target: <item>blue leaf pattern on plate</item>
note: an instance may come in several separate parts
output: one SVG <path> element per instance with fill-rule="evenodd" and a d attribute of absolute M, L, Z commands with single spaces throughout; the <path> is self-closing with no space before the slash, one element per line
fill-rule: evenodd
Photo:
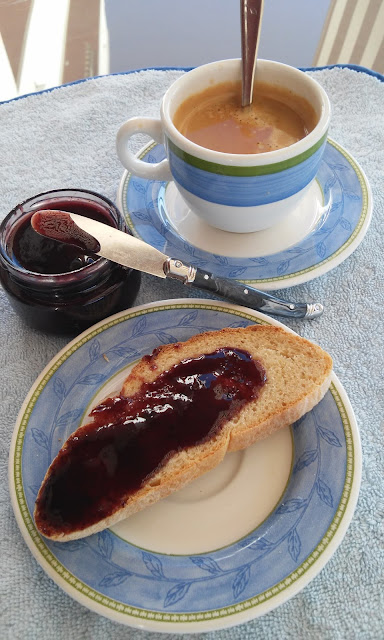
<path fill-rule="evenodd" d="M 329 444 L 337 447 L 341 447 L 341 443 L 337 436 L 330 430 L 320 426 L 321 425 L 317 425 L 317 428 L 318 432 L 323 439 Z"/>
<path fill-rule="evenodd" d="M 337 177 L 333 176 L 325 183 L 325 185 L 323 189 L 325 193 L 329 192 L 329 191 L 336 183 L 336 178 Z"/>
<path fill-rule="evenodd" d="M 266 258 L 262 257 L 256 257 L 254 258 L 250 258 L 250 260 L 251 262 L 256 264 L 259 266 L 265 266 L 269 264 L 269 262 Z"/>
<path fill-rule="evenodd" d="M 293 425 L 294 430 L 295 429 L 298 429 L 303 422 L 306 418 L 306 416 L 304 415 L 296 421 L 295 422 Z"/>
<path fill-rule="evenodd" d="M 281 514 L 286 513 L 290 513 L 296 511 L 306 505 L 307 501 L 305 499 L 299 498 L 296 498 L 288 500 L 280 505 L 277 509 L 276 513 Z"/>
<path fill-rule="evenodd" d="M 42 430 L 35 428 L 34 427 L 31 431 L 33 439 L 38 446 L 48 450 L 49 447 L 48 440 L 45 434 Z"/>
<path fill-rule="evenodd" d="M 194 266 L 198 268 L 203 268 L 207 265 L 207 261 L 205 260 L 198 259 L 195 257 L 193 257 L 193 266 Z"/>
<path fill-rule="evenodd" d="M 104 558 L 110 559 L 112 554 L 114 545 L 114 541 L 112 535 L 108 529 L 98 533 L 98 548 L 101 555 Z"/>
<path fill-rule="evenodd" d="M 156 332 L 156 336 L 162 344 L 165 344 L 177 342 L 177 339 L 173 336 L 172 335 L 165 332 Z"/>
<path fill-rule="evenodd" d="M 196 557 L 191 557 L 191 561 L 197 566 L 201 569 L 211 574 L 216 575 L 223 572 L 215 560 L 207 556 L 194 556 Z"/>
<path fill-rule="evenodd" d="M 217 255 L 213 254 L 213 257 L 219 264 L 224 265 L 228 265 L 228 261 L 229 262 L 227 257 L 221 255 Z"/>
<path fill-rule="evenodd" d="M 296 247 L 292 249 L 288 249 L 286 252 L 287 253 L 290 255 L 296 256 L 303 255 L 301 254 L 305 253 L 305 249 L 302 247 Z"/>
<path fill-rule="evenodd" d="M 346 165 L 339 163 L 329 163 L 329 167 L 335 171 L 347 171 L 351 168 L 347 165 Z"/>
<path fill-rule="evenodd" d="M 286 260 L 281 262 L 280 262 L 278 266 L 277 267 L 277 273 L 278 275 L 282 275 L 287 272 L 288 269 L 290 264 L 290 260 Z"/>
<path fill-rule="evenodd" d="M 232 323 L 228 325 L 231 328 L 239 328 L 248 326 L 249 323 L 246 321 L 239 321 Z"/>
<path fill-rule="evenodd" d="M 349 221 L 344 218 L 341 218 L 340 220 L 340 224 L 344 229 L 348 231 L 352 231 L 352 227 Z"/>
<path fill-rule="evenodd" d="M 316 485 L 317 492 L 321 500 L 330 507 L 333 507 L 333 499 L 331 491 L 328 485 L 323 481 L 319 478 Z"/>
<path fill-rule="evenodd" d="M 61 399 L 65 398 L 66 392 L 66 388 L 64 382 L 58 377 L 57 376 L 54 380 L 53 384 L 53 388 L 56 395 Z"/>
<path fill-rule="evenodd" d="M 81 540 L 76 540 L 67 542 L 65 543 L 64 548 L 66 552 L 72 552 L 70 553 L 76 552 L 83 548 L 87 546 L 87 544 L 85 540 L 79 539 Z M 62 545 L 62 543 L 57 543 L 55 546 L 57 547 Z"/>
<path fill-rule="evenodd" d="M 135 213 L 135 217 L 136 217 L 140 220 L 145 222 L 149 222 L 151 221 L 151 217 L 149 212 L 145 211 L 136 211 Z"/>
<path fill-rule="evenodd" d="M 39 491 L 40 487 L 40 485 L 31 485 L 33 486 L 29 486 L 29 490 L 34 498 L 35 499 Z"/>
<path fill-rule="evenodd" d="M 82 416 L 83 410 L 79 409 L 75 410 L 74 410 L 67 412 L 60 416 L 56 422 L 57 427 L 58 426 L 66 426 L 71 423 L 76 421 Z"/>
<path fill-rule="evenodd" d="M 93 385 L 100 384 L 105 380 L 105 376 L 101 374 L 90 374 L 82 378 L 77 381 L 77 384 L 88 385 Z"/>
<path fill-rule="evenodd" d="M 238 278 L 245 273 L 246 269 L 246 267 L 237 267 L 239 268 L 232 269 L 228 274 L 230 278 Z"/>
<path fill-rule="evenodd" d="M 95 362 L 98 358 L 100 355 L 100 345 L 99 341 L 96 339 L 92 341 L 92 342 L 89 349 L 89 357 L 91 362 Z"/>
<path fill-rule="evenodd" d="M 183 245 L 183 247 L 185 251 L 189 256 L 193 256 L 194 252 L 194 248 L 186 242 L 184 242 Z"/>
<path fill-rule="evenodd" d="M 318 456 L 318 452 L 317 448 L 312 450 L 306 451 L 299 459 L 296 464 L 294 468 L 294 472 L 297 472 L 308 466 L 316 460 Z"/>
<path fill-rule="evenodd" d="M 150 572 L 153 576 L 160 579 L 164 578 L 163 566 L 159 558 L 156 556 L 147 552 L 143 552 L 142 557 L 145 565 Z"/>
<path fill-rule="evenodd" d="M 329 232 L 327 228 L 321 227 L 314 232 L 313 236 L 316 237 L 320 236 L 329 235 Z"/>
<path fill-rule="evenodd" d="M 239 545 L 244 548 L 246 548 L 252 551 L 263 551 L 272 550 L 274 547 L 273 543 L 272 543 L 265 538 L 264 537 L 254 540 L 250 540 L 247 538 L 239 542 Z"/>
<path fill-rule="evenodd" d="M 168 607 L 173 605 L 183 599 L 188 592 L 191 585 L 191 582 L 180 582 L 170 589 L 168 592 L 164 602 L 164 607 Z"/>
<path fill-rule="evenodd" d="M 327 248 L 325 243 L 324 242 L 320 242 L 316 244 L 316 251 L 318 255 L 320 258 L 324 258 L 327 252 Z"/>
<path fill-rule="evenodd" d="M 196 320 L 198 313 L 197 311 L 193 311 L 183 315 L 178 324 L 178 326 L 188 326 L 192 324 Z"/>
<path fill-rule="evenodd" d="M 127 346 L 119 345 L 108 351 L 108 355 L 112 353 L 117 355 L 121 357 L 130 357 L 134 359 L 138 358 L 139 356 L 138 352 L 132 348 Z"/>
<path fill-rule="evenodd" d="M 144 316 L 137 322 L 136 323 L 133 328 L 132 334 L 135 338 L 143 334 L 145 330 L 147 325 L 147 321 L 145 316 Z"/>
<path fill-rule="evenodd" d="M 141 182 L 133 180 L 131 183 L 134 189 L 138 192 L 144 194 L 146 193 L 146 189 L 145 188 Z"/>
<path fill-rule="evenodd" d="M 250 577 L 250 569 L 249 565 L 247 565 L 239 571 L 236 575 L 232 585 L 233 595 L 236 600 L 243 592 L 248 584 Z"/>
<path fill-rule="evenodd" d="M 129 576 L 133 575 L 127 571 L 117 571 L 110 574 L 105 575 L 99 583 L 99 587 L 114 587 L 120 585 L 126 581 Z"/>
<path fill-rule="evenodd" d="M 291 557 L 294 561 L 296 563 L 298 559 L 300 554 L 301 548 L 301 541 L 296 529 L 293 529 L 290 533 L 288 539 L 288 550 Z"/>
<path fill-rule="evenodd" d="M 352 192 L 344 191 L 344 194 L 350 199 L 356 201 L 360 200 L 360 196 Z"/>

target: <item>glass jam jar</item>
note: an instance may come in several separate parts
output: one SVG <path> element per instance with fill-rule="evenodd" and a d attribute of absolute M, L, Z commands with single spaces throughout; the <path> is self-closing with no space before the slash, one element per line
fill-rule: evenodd
<path fill-rule="evenodd" d="M 80 189 L 62 189 L 43 193 L 29 199 L 15 207 L 0 224 L 0 281 L 15 311 L 32 327 L 54 333 L 69 333 L 76 334 L 108 316 L 131 306 L 136 298 L 140 284 L 140 273 L 94 255 L 85 255 L 80 249 L 45 238 L 34 231 L 30 223 L 31 215 L 42 209 L 64 210 L 94 219 L 128 233 L 123 216 L 112 202 L 97 193 Z"/>

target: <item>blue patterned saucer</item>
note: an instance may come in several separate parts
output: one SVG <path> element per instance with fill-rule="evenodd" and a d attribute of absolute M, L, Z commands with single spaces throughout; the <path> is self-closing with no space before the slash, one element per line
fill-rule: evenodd
<path fill-rule="evenodd" d="M 118 622 L 143 629 L 173 633 L 195 633 L 229 627 L 265 614 L 296 594 L 319 573 L 343 539 L 356 505 L 361 477 L 361 448 L 358 430 L 349 401 L 337 377 L 333 375 L 331 386 L 321 403 L 294 425 L 244 451 L 228 454 L 222 464 L 184 489 L 113 528 L 83 539 L 66 543 L 56 543 L 42 538 L 35 527 L 33 513 L 36 496 L 48 466 L 69 434 L 83 422 L 97 401 L 119 387 L 131 364 L 160 344 L 185 339 L 201 331 L 260 323 L 282 326 L 276 321 L 256 312 L 216 301 L 182 299 L 144 305 L 115 315 L 84 332 L 64 348 L 48 365 L 34 384 L 21 409 L 13 435 L 10 453 L 10 491 L 17 522 L 28 546 L 42 568 L 63 590 L 86 607 Z"/>
<path fill-rule="evenodd" d="M 169 183 L 142 179 L 125 172 L 120 183 L 117 204 L 124 213 L 128 225 L 134 234 L 166 254 L 210 271 L 220 276 L 236 278 L 265 290 L 287 287 L 303 283 L 321 275 L 334 268 L 347 258 L 362 241 L 370 223 L 372 207 L 372 199 L 370 187 L 366 177 L 356 161 L 335 142 L 328 140 L 321 165 L 316 179 L 297 207 L 287 219 L 267 230 L 248 234 L 236 234 L 214 229 L 199 219 L 184 203 L 173 182 Z M 163 146 L 152 142 L 140 153 L 140 157 L 151 163 L 160 162 L 165 156 Z"/>

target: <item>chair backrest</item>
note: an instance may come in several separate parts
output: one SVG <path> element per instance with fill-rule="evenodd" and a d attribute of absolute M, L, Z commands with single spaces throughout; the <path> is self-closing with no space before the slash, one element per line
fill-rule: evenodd
<path fill-rule="evenodd" d="M 332 0 L 314 60 L 314 66 L 322 66 L 331 64 L 346 63 L 361 65 L 384 74 L 384 0 Z"/>

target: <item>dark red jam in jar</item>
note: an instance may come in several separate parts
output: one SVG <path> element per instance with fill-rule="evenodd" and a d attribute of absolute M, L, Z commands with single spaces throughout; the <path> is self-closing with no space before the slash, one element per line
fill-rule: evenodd
<path fill-rule="evenodd" d="M 31 327 L 55 333 L 78 333 L 108 316 L 131 306 L 135 299 L 140 285 L 140 274 L 95 255 L 41 236 L 33 230 L 30 222 L 33 214 L 42 209 L 64 210 L 89 217 L 124 231 L 128 232 L 122 215 L 112 202 L 97 193 L 79 189 L 61 189 L 40 194 L 15 207 L 0 224 L 0 281 L 14 309 Z"/>

